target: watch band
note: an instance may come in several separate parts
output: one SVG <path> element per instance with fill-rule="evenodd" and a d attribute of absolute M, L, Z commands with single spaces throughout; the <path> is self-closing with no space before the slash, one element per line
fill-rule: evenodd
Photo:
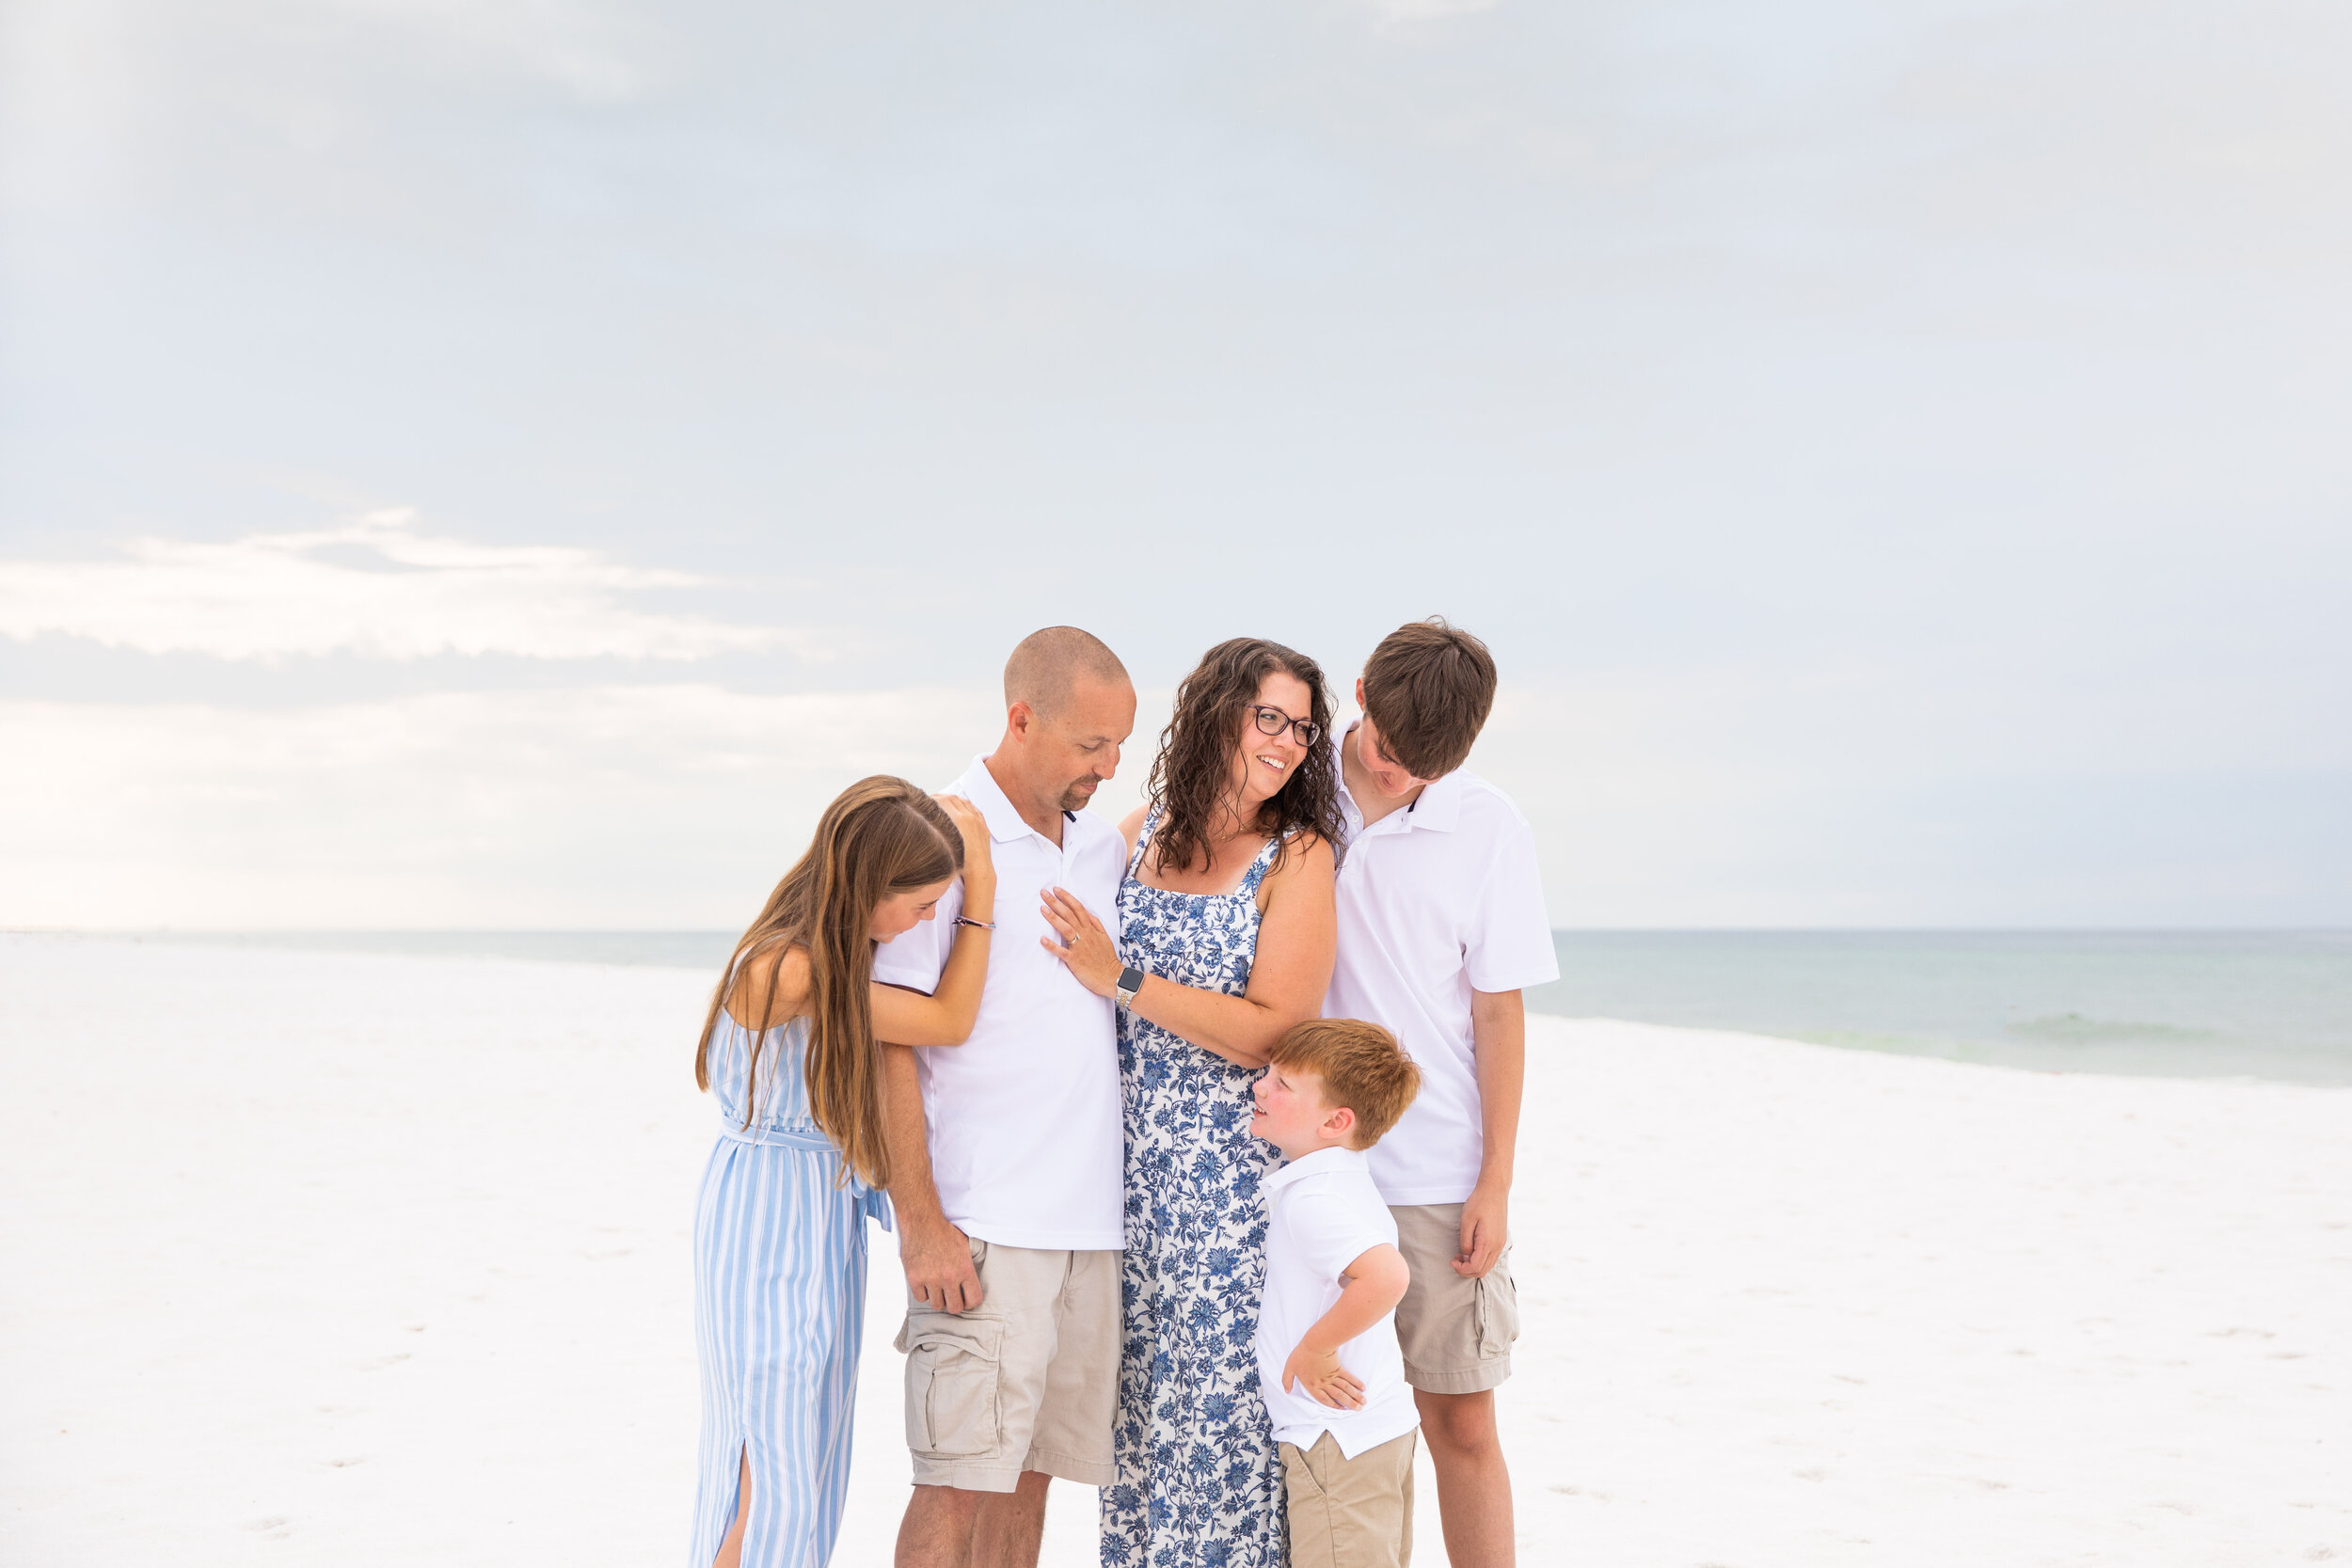
<path fill-rule="evenodd" d="M 1123 1007 L 1132 1007 L 1136 996 L 1146 977 L 1145 973 L 1131 964 L 1122 968 L 1115 988 L 1118 1004 Z"/>

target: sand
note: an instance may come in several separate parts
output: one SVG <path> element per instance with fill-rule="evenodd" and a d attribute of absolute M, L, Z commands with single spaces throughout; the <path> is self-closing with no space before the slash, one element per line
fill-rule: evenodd
<path fill-rule="evenodd" d="M 0 1559 L 17 1568 L 118 1563 L 669 1563 L 684 1551 L 697 1398 L 690 1318 L 689 1210 L 714 1115 L 687 1072 L 706 978 L 682 972 L 0 938 Z M 1527 1331 L 1502 1402 L 1526 1562 L 1628 1565 L 2244 1564 L 2352 1558 L 2352 1090 L 2057 1076 L 1600 1021 L 1533 1021 L 1529 1129 L 1515 1220 Z M 879 1232 L 851 1518 L 837 1562 L 884 1562 L 904 1494 L 891 1243 Z M 1057 1486 L 1046 1560 L 1092 1561 L 1092 1493 Z M 1421 1561 L 1444 1561 L 1425 1493 Z"/>

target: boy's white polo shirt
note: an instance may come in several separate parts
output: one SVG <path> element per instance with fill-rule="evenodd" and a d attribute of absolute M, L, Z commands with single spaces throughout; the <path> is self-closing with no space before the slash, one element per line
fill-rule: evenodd
<path fill-rule="evenodd" d="M 1471 992 L 1516 990 L 1559 978 L 1531 827 L 1506 795 L 1476 775 L 1458 769 L 1426 784 L 1415 802 L 1367 826 L 1346 787 L 1343 768 L 1340 794 L 1345 839 L 1336 881 L 1337 957 L 1322 1014 L 1372 1021 L 1393 1032 L 1422 1074 L 1416 1099 L 1399 1122 L 1370 1152 L 1373 1176 L 1390 1203 L 1404 1205 L 1464 1203 L 1476 1184 L 1483 1155 L 1483 1132 L 1471 1025 Z"/>
<path fill-rule="evenodd" d="M 1415 1398 L 1405 1378 L 1393 1311 L 1340 1349 L 1341 1365 L 1362 1383 L 1365 1403 L 1356 1410 L 1335 1409 L 1279 1383 L 1282 1368 L 1305 1334 L 1336 1304 L 1343 1288 L 1343 1270 L 1371 1248 L 1397 1243 L 1397 1227 L 1372 1178 L 1365 1152 L 1337 1146 L 1304 1156 L 1265 1178 L 1263 1188 L 1268 1206 L 1266 1269 L 1256 1341 L 1263 1390 L 1277 1439 L 1307 1449 L 1327 1430 L 1349 1460 L 1418 1426 Z"/>
<path fill-rule="evenodd" d="M 1117 892 L 1125 868 L 1125 841 L 1116 829 L 1088 812 L 1065 813 L 1059 847 L 1028 826 L 979 759 L 944 791 L 969 799 L 987 821 L 998 887 L 985 986 L 972 1034 L 962 1046 L 915 1049 L 934 1182 L 946 1218 L 973 1237 L 1006 1246 L 1043 1250 L 1120 1250 L 1123 1232 L 1122 1118 L 1113 1002 L 1088 991 L 1040 942 L 1047 933 L 1039 894 L 1057 885 L 1077 896 L 1117 936 Z M 927 921 L 876 950 L 874 979 L 929 992 L 935 990 L 954 938 L 962 890 L 959 880 Z"/>

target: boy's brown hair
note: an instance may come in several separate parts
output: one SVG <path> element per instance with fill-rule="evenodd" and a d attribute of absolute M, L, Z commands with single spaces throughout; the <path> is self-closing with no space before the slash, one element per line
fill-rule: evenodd
<path fill-rule="evenodd" d="M 1437 617 L 1403 626 L 1381 641 L 1362 670 L 1363 706 L 1377 729 L 1387 756 L 1416 778 L 1432 781 L 1463 766 L 1491 709 L 1498 681 L 1494 661 L 1484 641 Z"/>
<path fill-rule="evenodd" d="M 1326 1107 L 1352 1109 L 1357 1124 L 1349 1147 L 1368 1150 L 1395 1124 L 1417 1095 L 1420 1071 L 1390 1032 L 1375 1023 L 1351 1019 L 1315 1019 L 1295 1025 L 1279 1039 L 1268 1057 L 1272 1064 L 1312 1071 L 1322 1080 Z"/>

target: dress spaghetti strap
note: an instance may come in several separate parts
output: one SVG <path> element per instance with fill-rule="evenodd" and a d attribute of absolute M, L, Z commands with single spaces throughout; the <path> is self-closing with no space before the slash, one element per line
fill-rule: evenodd
<path fill-rule="evenodd" d="M 1161 807 L 1153 806 L 1148 813 L 1139 832 L 1136 844 L 1129 858 L 1126 876 L 1132 879 L 1137 877 L 1144 854 L 1151 842 L 1152 833 L 1161 816 Z"/>
<path fill-rule="evenodd" d="M 1271 869 L 1278 852 L 1293 834 L 1279 834 L 1270 838 L 1255 858 L 1236 892 L 1236 895 L 1254 895 L 1257 889 Z"/>

